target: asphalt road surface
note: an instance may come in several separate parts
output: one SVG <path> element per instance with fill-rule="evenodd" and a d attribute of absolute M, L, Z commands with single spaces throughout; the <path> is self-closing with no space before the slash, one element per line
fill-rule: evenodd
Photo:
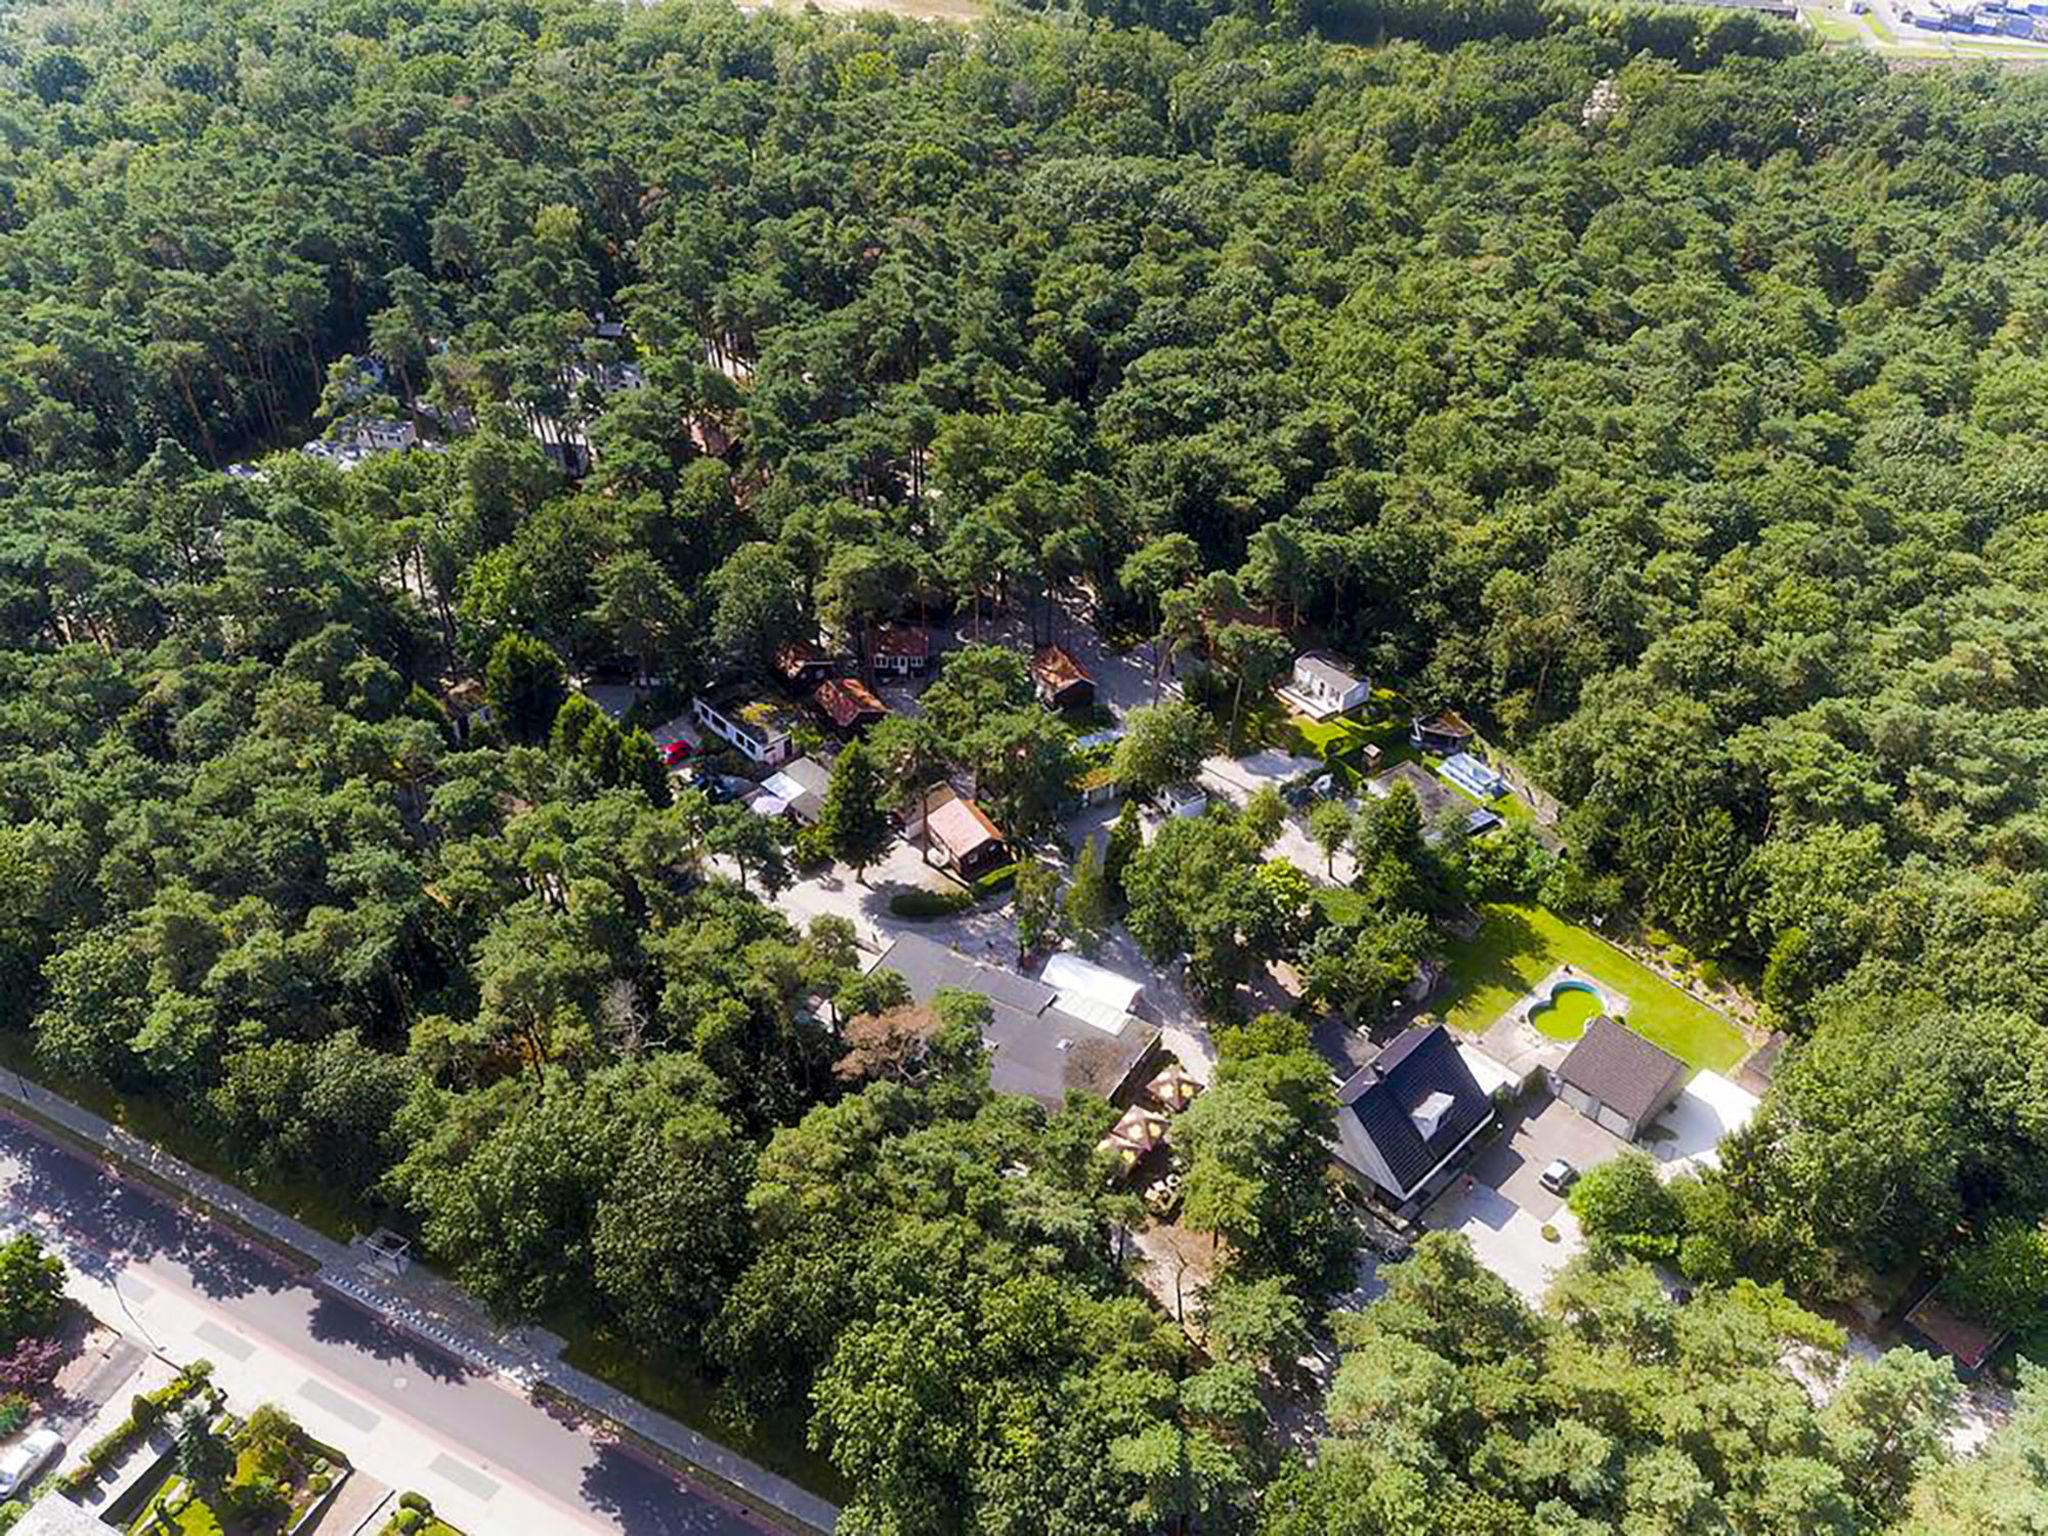
<path fill-rule="evenodd" d="M 563 1528 L 615 1531 L 627 1536 L 750 1536 L 776 1528 L 680 1481 L 666 1469 L 576 1424 L 566 1410 L 533 1403 L 466 1362 L 413 1340 L 375 1315 L 301 1278 L 291 1267 L 11 1118 L 0 1116 L 0 1198 L 35 1214 L 47 1233 L 67 1238 L 66 1257 L 83 1271 L 119 1277 L 130 1291 L 173 1290 L 210 1309 L 248 1339 L 344 1385 L 377 1410 L 334 1394 L 355 1415 L 408 1426 L 444 1447 L 448 1461 L 435 1466 L 452 1480 L 479 1479 L 481 1489 L 510 1482 L 574 1515 Z"/>

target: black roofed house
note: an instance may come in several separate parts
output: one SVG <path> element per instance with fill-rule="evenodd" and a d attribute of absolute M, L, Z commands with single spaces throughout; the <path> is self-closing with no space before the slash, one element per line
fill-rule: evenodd
<path fill-rule="evenodd" d="M 978 993 L 989 1000 L 991 1017 L 982 1034 L 991 1054 L 990 1079 L 997 1092 L 1028 1095 L 1051 1109 L 1059 1109 L 1069 1089 L 1082 1089 L 1119 1103 L 1128 1103 L 1145 1080 L 1159 1040 L 1159 1028 L 1130 1013 L 1098 1008 L 1069 1011 L 1061 988 L 958 953 L 920 935 L 899 935 L 875 966 L 901 974 L 916 1002 L 928 1005 L 942 988 Z"/>
<path fill-rule="evenodd" d="M 1433 845 L 1442 840 L 1438 824 L 1454 810 L 1471 834 L 1477 835 L 1500 825 L 1501 819 L 1497 813 L 1458 794 L 1415 761 L 1403 761 L 1369 778 L 1363 787 L 1376 798 L 1386 798 L 1397 783 L 1406 783 L 1414 795 L 1423 819 L 1425 841 Z"/>
<path fill-rule="evenodd" d="M 1617 1136 L 1633 1141 L 1676 1097 L 1687 1077 L 1685 1063 L 1603 1013 L 1590 1022 L 1583 1035 L 1551 1075 L 1553 1091 L 1569 1105 Z"/>
<path fill-rule="evenodd" d="M 1405 1215 L 1411 1214 L 1453 1179 L 1459 1157 L 1495 1119 L 1494 1103 L 1467 1065 L 1446 1025 L 1430 1024 L 1409 1028 L 1339 1088 L 1337 1160 L 1344 1169 L 1373 1188 Z"/>

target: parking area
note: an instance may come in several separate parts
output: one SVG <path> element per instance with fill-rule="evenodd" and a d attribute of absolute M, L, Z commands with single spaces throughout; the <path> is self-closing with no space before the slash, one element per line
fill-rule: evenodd
<path fill-rule="evenodd" d="M 1420 1218 L 1426 1228 L 1464 1233 L 1480 1260 L 1511 1283 L 1531 1304 L 1540 1302 L 1554 1276 L 1584 1247 L 1579 1225 L 1562 1198 L 1541 1186 L 1540 1173 L 1552 1160 L 1563 1159 L 1581 1172 L 1615 1156 L 1627 1145 L 1557 1099 L 1539 1091 L 1504 1114 L 1502 1129 L 1474 1157 L 1466 1172 Z"/>
<path fill-rule="evenodd" d="M 1580 1172 L 1617 1156 L 1628 1144 L 1546 1092 L 1536 1092 L 1503 1116 L 1504 1131 L 1476 1155 L 1467 1172 L 1543 1222 L 1554 1218 L 1565 1204 L 1562 1198 L 1540 1185 L 1541 1171 L 1553 1161 L 1563 1159 Z"/>

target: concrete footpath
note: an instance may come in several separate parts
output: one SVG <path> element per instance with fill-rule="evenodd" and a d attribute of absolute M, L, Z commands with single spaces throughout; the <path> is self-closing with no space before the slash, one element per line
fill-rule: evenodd
<path fill-rule="evenodd" d="M 566 1362 L 566 1341 L 546 1329 L 500 1327 L 467 1294 L 417 1263 L 400 1278 L 371 1263 L 365 1250 L 338 1242 L 12 1071 L 0 1071 L 0 1110 L 13 1110 L 27 1123 L 47 1127 L 120 1171 L 192 1203 L 261 1249 L 273 1252 L 319 1287 L 341 1294 L 402 1331 L 468 1363 L 521 1394 L 612 1428 L 622 1444 L 678 1467 L 688 1477 L 783 1526 L 799 1530 L 832 1531 L 839 1513 L 832 1504 Z M 193 1331 L 202 1341 L 208 1334 L 195 1320 Z M 379 1473 L 388 1481 L 399 1467 Z"/>

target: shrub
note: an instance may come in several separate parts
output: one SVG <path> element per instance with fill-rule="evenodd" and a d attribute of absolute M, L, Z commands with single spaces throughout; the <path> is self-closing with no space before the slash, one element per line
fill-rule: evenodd
<path fill-rule="evenodd" d="M 1560 1241 L 1560 1234 L 1558 1229 L 1554 1224 L 1544 1223 L 1540 1229 L 1543 1240 L 1553 1243 Z"/>
<path fill-rule="evenodd" d="M 0 1438 L 12 1435 L 27 1423 L 33 1410 L 30 1400 L 20 1393 L 8 1393 L 0 1397 Z"/>
<path fill-rule="evenodd" d="M 1646 1153 L 1630 1148 L 1612 1160 L 1589 1169 L 1572 1188 L 1568 1203 L 1590 1236 L 1605 1238 L 1643 1258 L 1674 1258 L 1685 1221 L 1678 1199 L 1657 1176 L 1656 1164 Z"/>
<path fill-rule="evenodd" d="M 410 1508 L 401 1508 L 391 1521 L 391 1528 L 403 1536 L 418 1530 L 426 1518 L 419 1510 Z"/>
<path fill-rule="evenodd" d="M 964 892 L 915 889 L 896 893 L 890 900 L 890 910 L 893 915 L 912 920 L 936 919 L 956 915 L 973 905 L 973 899 Z"/>
<path fill-rule="evenodd" d="M 0 1532 L 10 1531 L 27 1512 L 29 1505 L 17 1500 L 10 1500 L 0 1505 Z"/>
<path fill-rule="evenodd" d="M 1015 880 L 1019 867 L 1015 862 L 993 870 L 973 882 L 975 894 L 979 897 L 988 897 L 1008 888 Z"/>
<path fill-rule="evenodd" d="M 416 1491 L 408 1491 L 402 1494 L 398 1502 L 401 1508 L 420 1512 L 422 1514 L 430 1514 L 432 1510 L 431 1502 L 428 1497 Z"/>
<path fill-rule="evenodd" d="M 2048 1226 L 2036 1227 L 2010 1219 L 1992 1223 L 1980 1242 L 1959 1255 L 1943 1285 L 1943 1294 L 1969 1316 L 1994 1327 L 2013 1327 L 2048 1302 Z"/>

